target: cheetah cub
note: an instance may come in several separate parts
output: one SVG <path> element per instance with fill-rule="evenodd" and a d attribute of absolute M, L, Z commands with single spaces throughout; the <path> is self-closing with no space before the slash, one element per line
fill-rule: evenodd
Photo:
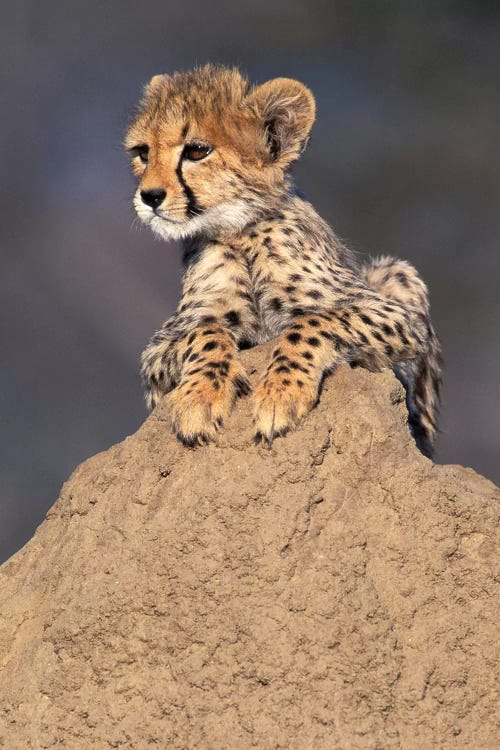
<path fill-rule="evenodd" d="M 155 76 L 147 87 L 125 142 L 139 184 L 133 201 L 139 218 L 163 239 L 182 240 L 184 267 L 182 299 L 176 313 L 154 334 L 142 356 L 142 376 L 150 409 L 163 394 L 170 393 L 174 433 L 190 447 L 211 441 L 230 413 L 236 398 L 250 393 L 249 383 L 238 356 L 238 349 L 277 339 L 271 360 L 253 395 L 256 441 L 267 444 L 297 425 L 316 403 L 322 377 L 343 362 L 376 370 L 390 366 L 406 387 L 410 426 L 419 448 L 430 456 L 435 438 L 441 351 L 430 321 L 427 288 L 410 263 L 383 256 L 361 266 L 310 204 L 297 195 L 287 170 L 305 149 L 315 116 L 315 102 L 312 93 L 300 82 L 282 77 L 254 87 L 236 70 L 208 65 L 190 72 Z"/>

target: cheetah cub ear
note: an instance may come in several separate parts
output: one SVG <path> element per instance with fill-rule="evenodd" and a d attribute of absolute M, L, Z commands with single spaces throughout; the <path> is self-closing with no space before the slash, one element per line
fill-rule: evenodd
<path fill-rule="evenodd" d="M 300 82 L 292 79 L 282 78 L 276 78 L 263 84 L 252 91 L 247 100 L 262 123 L 263 130 L 267 143 L 267 150 L 272 161 L 278 162 L 285 167 L 297 159 L 307 146 L 309 136 L 315 117 L 315 100 L 310 90 Z"/>
<path fill-rule="evenodd" d="M 166 74 L 159 74 L 152 77 L 148 84 L 146 84 L 144 91 L 146 98 L 153 97 L 158 94 L 163 89 L 171 77 Z"/>

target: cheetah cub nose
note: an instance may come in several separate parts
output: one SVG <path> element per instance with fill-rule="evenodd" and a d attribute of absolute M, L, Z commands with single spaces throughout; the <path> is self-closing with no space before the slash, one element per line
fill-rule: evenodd
<path fill-rule="evenodd" d="M 147 205 L 154 209 L 158 207 L 164 200 L 166 196 L 166 191 L 162 189 L 151 189 L 149 190 L 142 190 L 140 193 L 142 201 Z"/>

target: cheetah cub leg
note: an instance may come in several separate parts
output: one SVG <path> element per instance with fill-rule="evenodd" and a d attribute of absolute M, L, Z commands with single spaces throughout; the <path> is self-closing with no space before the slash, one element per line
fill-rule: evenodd
<path fill-rule="evenodd" d="M 273 358 L 255 393 L 255 411 L 256 441 L 271 444 L 275 436 L 282 435 L 297 425 L 316 403 L 320 384 L 323 373 L 335 369 L 339 364 L 354 361 L 372 370 L 379 370 L 406 359 L 413 359 L 418 356 L 422 343 L 423 332 L 417 330 L 417 325 L 410 327 L 410 317 L 397 302 L 386 303 L 373 293 L 367 293 L 364 301 L 351 307 L 298 319 L 278 340 L 278 346 L 273 353 Z"/>
<path fill-rule="evenodd" d="M 173 429 L 178 438 L 187 446 L 201 445 L 213 440 L 231 411 L 236 398 L 249 393 L 250 385 L 243 368 L 238 359 L 238 349 L 234 338 L 228 330 L 217 326 L 196 328 L 180 343 L 178 355 L 182 363 L 181 377 L 178 385 L 168 396 L 171 404 Z"/>
<path fill-rule="evenodd" d="M 168 334 L 169 320 L 162 331 L 157 333 L 148 344 L 141 357 L 141 375 L 148 410 L 154 409 L 161 398 L 174 388 L 180 377 L 180 368 L 177 361 L 177 345 Z"/>
<path fill-rule="evenodd" d="M 272 360 L 258 386 L 254 396 L 255 443 L 271 446 L 274 438 L 283 435 L 291 429 L 297 426 L 317 402 L 320 382 L 325 363 L 323 341 L 319 338 L 317 328 L 320 323 L 315 320 L 295 323 L 291 329 L 279 338 L 277 348 L 273 351 Z M 309 330 L 305 331 L 305 324 Z"/>

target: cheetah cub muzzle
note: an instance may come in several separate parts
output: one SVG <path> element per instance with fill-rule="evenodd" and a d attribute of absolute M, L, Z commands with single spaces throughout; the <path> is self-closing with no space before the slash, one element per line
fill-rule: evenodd
<path fill-rule="evenodd" d="M 142 374 L 148 405 L 152 409 L 165 393 L 170 398 L 174 432 L 185 445 L 193 446 L 213 440 L 228 417 L 236 399 L 250 393 L 250 385 L 239 359 L 239 348 L 277 339 L 270 362 L 253 395 L 256 441 L 270 445 L 274 438 L 295 427 L 316 403 L 322 376 L 344 362 L 376 370 L 390 366 L 406 387 L 410 427 L 420 449 L 430 457 L 435 437 L 440 375 L 440 348 L 430 320 L 427 288 L 411 264 L 385 256 L 360 265 L 308 202 L 296 195 L 288 170 L 305 149 L 315 116 L 315 101 L 310 91 L 300 82 L 282 77 L 254 87 L 236 70 L 208 65 L 190 72 L 155 76 L 147 86 L 135 118 L 128 131 L 125 142 L 138 183 L 133 203 L 140 219 L 162 238 L 182 241 L 184 269 L 182 298 L 175 314 L 154 334 L 142 356 Z"/>

